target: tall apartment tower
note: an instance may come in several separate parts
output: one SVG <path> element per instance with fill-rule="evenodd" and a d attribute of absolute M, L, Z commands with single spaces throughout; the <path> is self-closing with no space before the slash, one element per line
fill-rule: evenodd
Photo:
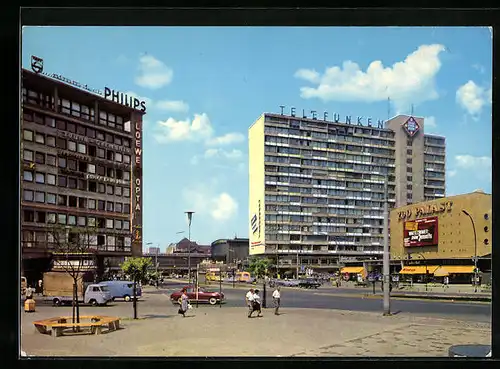
<path fill-rule="evenodd" d="M 337 114 L 332 121 L 315 119 L 279 114 L 265 113 L 249 128 L 249 215 L 250 255 L 263 255 L 275 260 L 280 269 L 294 268 L 298 266 L 325 271 L 334 271 L 342 260 L 351 259 L 362 260 L 382 257 L 383 248 L 383 210 L 384 184 L 387 177 L 390 208 L 444 195 L 444 137 L 423 135 L 424 122 L 422 118 L 398 116 L 384 123 L 371 124 L 371 119 L 366 124 L 352 123 L 349 115 L 343 124 Z"/>
<path fill-rule="evenodd" d="M 112 101 L 96 94 L 63 82 L 61 76 L 46 75 L 34 67 L 34 71 L 22 69 L 21 132 L 21 204 L 21 268 L 28 281 L 37 281 L 44 272 L 52 268 L 53 251 L 55 242 L 52 230 L 58 225 L 66 229 L 65 239 L 69 240 L 79 235 L 71 230 L 75 227 L 95 227 L 96 233 L 90 242 L 95 246 L 96 262 L 92 262 L 96 273 L 102 274 L 104 269 L 117 266 L 127 256 L 142 255 L 142 119 L 144 111 Z"/>

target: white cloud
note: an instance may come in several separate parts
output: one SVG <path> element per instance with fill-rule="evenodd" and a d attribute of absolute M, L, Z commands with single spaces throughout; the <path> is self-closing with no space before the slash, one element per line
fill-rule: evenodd
<path fill-rule="evenodd" d="M 395 104 L 397 108 L 407 108 L 410 103 L 417 104 L 423 101 L 437 99 L 438 94 L 435 88 L 435 77 L 441 66 L 439 55 L 445 49 L 443 45 L 433 44 L 431 45 L 423 45 L 406 57 L 404 61 L 395 63 L 390 67 L 384 67 L 380 60 L 371 62 L 366 71 L 362 71 L 357 63 L 350 61 L 344 61 L 342 67 L 335 66 L 326 68 L 325 72 L 321 75 L 314 70 L 306 69 L 300 69 L 295 73 L 296 77 L 317 85 L 316 87 L 301 87 L 301 97 L 307 99 L 318 98 L 324 101 L 359 101 L 370 102 L 383 101 L 390 97 Z"/>
<path fill-rule="evenodd" d="M 452 178 L 452 177 L 456 176 L 457 172 L 457 170 L 449 170 L 447 173 L 450 178 Z"/>
<path fill-rule="evenodd" d="M 136 84 L 142 87 L 153 89 L 158 89 L 168 84 L 172 81 L 173 77 L 173 70 L 167 66 L 162 62 L 151 55 L 142 55 L 139 60 L 139 67 L 140 73 L 135 79 Z"/>
<path fill-rule="evenodd" d="M 162 110 L 174 112 L 184 113 L 188 112 L 189 108 L 189 106 L 186 102 L 179 100 L 161 100 L 163 101 L 159 101 L 154 105 L 160 110 Z"/>
<path fill-rule="evenodd" d="M 224 158 L 237 160 L 243 157 L 243 154 L 241 150 L 234 149 L 230 151 L 228 151 L 221 149 L 212 148 L 206 150 L 204 156 L 206 158 Z"/>
<path fill-rule="evenodd" d="M 238 209 L 238 204 L 235 199 L 234 199 L 228 194 L 224 192 L 211 200 L 215 208 L 211 211 L 211 215 L 215 220 L 224 221 L 229 219 L 235 215 Z"/>
<path fill-rule="evenodd" d="M 491 169 L 492 162 L 491 157 L 485 156 L 477 157 L 470 155 L 457 155 L 455 157 L 456 165 L 461 168 L 466 169 L 476 169 L 480 170 L 487 169 Z"/>
<path fill-rule="evenodd" d="M 485 70 L 484 66 L 483 66 L 479 64 L 475 64 L 471 66 L 482 74 L 486 73 L 485 72 Z"/>
<path fill-rule="evenodd" d="M 214 220 L 219 222 L 228 220 L 235 215 L 238 209 L 238 203 L 233 197 L 226 192 L 217 193 L 215 189 L 217 186 L 217 181 L 214 179 L 205 184 L 186 189 L 182 192 L 188 206 L 201 216 L 209 216 Z"/>
<path fill-rule="evenodd" d="M 459 87 L 456 93 L 456 99 L 460 106 L 466 110 L 470 115 L 475 116 L 479 115 L 486 104 L 490 104 L 492 99 L 492 92 L 491 88 L 487 89 L 477 85 L 474 81 L 470 80 L 463 85 Z"/>
<path fill-rule="evenodd" d="M 188 119 L 184 120 L 177 120 L 173 118 L 169 118 L 165 121 L 158 121 L 158 132 L 155 136 L 156 140 L 161 143 L 176 141 L 183 141 L 187 140 L 192 141 L 196 141 L 205 140 L 211 137 L 213 133 L 213 129 L 207 115 L 205 113 L 201 114 L 195 114 L 193 120 Z"/>
<path fill-rule="evenodd" d="M 228 145 L 230 144 L 243 142 L 245 140 L 245 136 L 243 134 L 239 133 L 228 133 L 226 134 L 221 136 L 215 137 L 207 141 L 207 145 L 217 146 Z"/>

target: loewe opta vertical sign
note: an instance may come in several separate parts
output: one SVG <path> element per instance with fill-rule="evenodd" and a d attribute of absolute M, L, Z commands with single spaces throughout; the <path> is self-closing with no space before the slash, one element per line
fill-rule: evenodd
<path fill-rule="evenodd" d="M 133 182 L 132 187 L 133 204 L 132 208 L 133 216 L 133 240 L 135 244 L 135 250 L 142 250 L 142 116 L 136 113 L 132 114 L 134 125 L 134 136 L 133 147 L 134 151 L 133 172 Z"/>

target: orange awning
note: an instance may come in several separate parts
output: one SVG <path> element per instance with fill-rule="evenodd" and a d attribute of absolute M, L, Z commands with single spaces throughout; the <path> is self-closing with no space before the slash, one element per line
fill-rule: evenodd
<path fill-rule="evenodd" d="M 365 274 L 365 269 L 362 267 L 345 267 L 341 269 L 341 273 L 344 274 L 344 273 L 355 274 Z"/>
<path fill-rule="evenodd" d="M 449 275 L 448 271 L 443 267 L 439 267 L 434 273 L 434 276 L 437 277 L 444 277 Z"/>
<path fill-rule="evenodd" d="M 431 266 L 419 265 L 417 266 L 407 266 L 403 267 L 401 271 L 398 273 L 403 274 L 426 274 L 427 270 L 429 274 L 433 274 L 438 268 L 438 266 Z"/>
<path fill-rule="evenodd" d="M 452 265 L 448 265 L 444 266 L 441 266 L 440 269 L 444 269 L 448 274 L 473 274 L 474 272 L 474 266 L 472 265 L 468 266 L 464 266 L 460 265 L 459 266 L 455 265 L 451 266 Z"/>

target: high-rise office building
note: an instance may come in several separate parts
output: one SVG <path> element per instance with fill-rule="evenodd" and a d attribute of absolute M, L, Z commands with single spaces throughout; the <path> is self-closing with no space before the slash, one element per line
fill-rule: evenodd
<path fill-rule="evenodd" d="M 103 273 L 104 269 L 114 266 L 127 256 L 142 254 L 142 119 L 144 111 L 117 102 L 112 90 L 105 89 L 115 101 L 82 88 L 74 87 L 78 83 L 57 75 L 42 73 L 43 61 L 35 57 L 32 65 L 33 71 L 22 69 L 21 161 L 21 239 L 22 273 L 31 281 L 40 279 L 42 273 L 50 269 L 53 256 L 55 225 L 67 229 L 65 239 L 70 240 L 78 235 L 69 231 L 74 227 L 92 227 L 96 231 L 89 242 L 95 245 L 95 272 Z"/>
<path fill-rule="evenodd" d="M 362 125 L 350 123 L 352 117 L 346 117 L 346 123 L 341 123 L 337 115 L 333 121 L 297 117 L 278 114 L 265 113 L 249 128 L 249 215 L 250 255 L 264 255 L 275 260 L 280 269 L 301 267 L 330 271 L 335 270 L 343 259 L 380 258 L 383 251 L 383 213 L 384 185 L 387 176 L 390 208 L 445 196 L 445 142 L 443 137 L 424 135 L 424 119 L 400 115 L 384 123 Z"/>

